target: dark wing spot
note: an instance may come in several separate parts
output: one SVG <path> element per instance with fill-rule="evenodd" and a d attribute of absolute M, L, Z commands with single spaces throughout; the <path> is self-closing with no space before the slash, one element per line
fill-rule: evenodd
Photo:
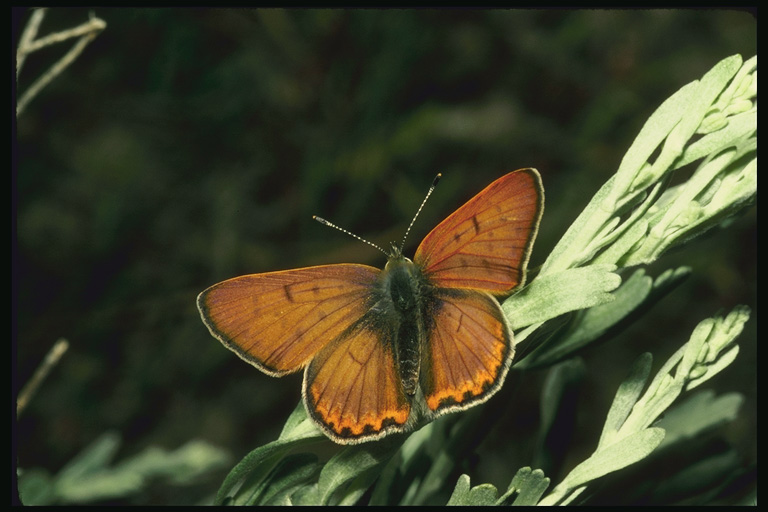
<path fill-rule="evenodd" d="M 289 302 L 294 302 L 290 289 L 290 285 L 285 285 L 283 286 L 284 292 L 286 297 Z"/>
<path fill-rule="evenodd" d="M 471 218 L 472 221 L 474 226 L 476 236 L 480 231 L 480 227 L 475 215 L 474 214 Z"/>

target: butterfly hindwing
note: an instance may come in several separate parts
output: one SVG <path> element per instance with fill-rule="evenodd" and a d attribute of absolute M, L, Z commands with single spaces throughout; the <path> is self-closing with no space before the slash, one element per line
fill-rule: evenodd
<path fill-rule="evenodd" d="M 486 400 L 500 388 L 508 370 L 514 353 L 512 336 L 497 300 L 488 293 L 475 290 L 449 289 L 437 289 L 431 304 L 426 345 L 422 353 L 422 363 L 421 386 L 428 409 L 437 415 L 457 410 L 462 410 Z"/>
<path fill-rule="evenodd" d="M 278 376 L 297 371 L 306 366 L 315 355 L 365 314 L 366 298 L 381 271 L 364 265 L 340 264 L 304 268 L 292 270 L 241 276 L 213 285 L 198 296 L 197 303 L 203 319 L 211 334 L 249 363 L 271 375 Z"/>
<path fill-rule="evenodd" d="M 535 169 L 522 169 L 507 174 L 496 180 L 448 217 L 430 232 L 417 249 L 414 262 L 422 267 L 433 283 L 439 287 L 480 289 L 496 294 L 508 293 L 524 283 L 526 266 L 543 208 L 543 198 L 541 178 Z"/>
<path fill-rule="evenodd" d="M 305 372 L 303 394 L 308 413 L 321 427 L 329 437 L 342 444 L 349 444 L 376 439 L 393 432 L 403 431 L 409 418 L 411 405 L 403 389 L 403 384 L 398 374 L 393 344 L 393 331 L 383 327 L 380 319 L 372 319 L 370 314 L 363 318 L 321 351 L 312 361 Z"/>

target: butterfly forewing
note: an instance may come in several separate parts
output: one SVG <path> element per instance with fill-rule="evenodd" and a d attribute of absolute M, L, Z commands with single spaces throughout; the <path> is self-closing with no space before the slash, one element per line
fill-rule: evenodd
<path fill-rule="evenodd" d="M 270 375 L 281 375 L 297 371 L 308 364 L 317 353 L 365 314 L 366 299 L 380 271 L 372 267 L 361 265 L 346 264 L 321 266 L 237 277 L 217 284 L 203 291 L 198 297 L 198 307 L 205 323 L 213 335 L 242 358 Z"/>
<path fill-rule="evenodd" d="M 410 403 L 403 390 L 403 385 L 397 372 L 391 331 L 380 329 L 380 321 L 369 321 L 369 315 L 340 336 L 313 359 L 305 372 L 303 393 L 308 412 L 330 437 L 343 444 L 372 440 L 403 429 L 410 415 Z"/>
<path fill-rule="evenodd" d="M 436 286 L 454 288 L 471 288 L 485 290 L 495 294 L 505 294 L 524 283 L 526 266 L 543 208 L 543 198 L 540 175 L 533 169 L 523 169 L 509 173 L 496 180 L 443 221 L 428 234 L 416 251 L 414 262 L 422 267 L 429 278 Z"/>
<path fill-rule="evenodd" d="M 428 337 L 422 365 L 424 369 L 421 378 L 421 385 L 428 408 L 436 414 L 463 409 L 487 399 L 499 389 L 509 368 L 514 352 L 511 335 L 498 302 L 490 294 L 474 290 L 442 289 L 435 293 L 429 322 Z"/>

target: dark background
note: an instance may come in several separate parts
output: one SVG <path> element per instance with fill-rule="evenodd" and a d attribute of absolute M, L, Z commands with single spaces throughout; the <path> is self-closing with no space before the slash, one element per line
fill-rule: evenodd
<path fill-rule="evenodd" d="M 118 459 L 155 444 L 172 450 L 197 437 L 229 450 L 237 461 L 251 449 L 274 439 L 300 397 L 300 375 L 276 379 L 261 374 L 214 341 L 198 317 L 194 297 L 208 285 L 236 275 L 327 263 L 354 262 L 383 267 L 384 256 L 368 246 L 311 221 L 318 214 L 382 246 L 400 238 L 437 171 L 444 177 L 412 231 L 406 253 L 440 220 L 498 176 L 517 167 L 538 167 L 546 190 L 546 208 L 530 266 L 538 266 L 595 191 L 614 171 L 643 123 L 665 98 L 733 53 L 750 59 L 756 52 L 756 19 L 748 12 L 720 10 L 377 10 L 95 9 L 108 25 L 77 61 L 39 95 L 17 121 L 13 179 L 14 385 L 26 383 L 56 339 L 65 336 L 72 346 L 17 423 L 13 442 L 19 467 L 57 471 L 106 429 L 115 429 L 125 438 Z M 756 460 L 756 224 L 754 208 L 736 222 L 662 258 L 648 273 L 684 264 L 694 267 L 691 278 L 618 338 L 584 352 L 587 376 L 574 401 L 578 429 L 568 448 L 574 463 L 592 452 L 617 385 L 640 352 L 652 351 L 655 369 L 685 342 L 698 321 L 743 303 L 753 308 L 736 362 L 706 386 L 721 392 L 738 391 L 747 395 L 738 420 L 724 430 L 748 462 Z M 505 486 L 518 467 L 531 464 L 543 371 L 511 377 L 514 408 L 483 443 L 471 480 Z M 212 494 L 224 473 L 203 482 L 191 494 L 160 485 L 134 502 L 186 503 Z M 72 46 L 68 42 L 28 56 L 17 85 L 20 92 Z M 87 20 L 87 9 L 51 9 L 39 35 L 72 27 Z M 14 22 L 23 25 L 29 15 L 21 10 Z"/>

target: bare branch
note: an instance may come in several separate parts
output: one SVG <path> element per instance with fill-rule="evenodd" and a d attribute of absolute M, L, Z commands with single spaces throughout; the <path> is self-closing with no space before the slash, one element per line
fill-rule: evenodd
<path fill-rule="evenodd" d="M 17 81 L 22 66 L 27 54 L 29 53 L 26 49 L 34 40 L 44 17 L 46 9 L 45 8 L 41 8 L 33 11 L 33 12 L 21 36 L 17 50 L 17 67 L 16 71 Z"/>
<path fill-rule="evenodd" d="M 47 355 L 30 380 L 23 388 L 19 394 L 17 400 L 17 416 L 21 415 L 34 394 L 50 372 L 53 367 L 57 364 L 70 345 L 66 339 L 61 338 L 56 342 Z"/>
<path fill-rule="evenodd" d="M 54 33 L 42 38 L 34 40 L 46 9 L 39 9 L 34 12 L 21 38 L 17 52 L 17 81 L 21 66 L 28 54 L 50 45 L 65 41 L 72 38 L 79 37 L 79 39 L 71 49 L 47 71 L 40 76 L 21 96 L 17 103 L 17 117 L 21 114 L 30 101 L 47 85 L 67 68 L 79 55 L 90 42 L 106 27 L 106 23 L 102 20 L 93 16 L 88 22 L 74 28 Z"/>

